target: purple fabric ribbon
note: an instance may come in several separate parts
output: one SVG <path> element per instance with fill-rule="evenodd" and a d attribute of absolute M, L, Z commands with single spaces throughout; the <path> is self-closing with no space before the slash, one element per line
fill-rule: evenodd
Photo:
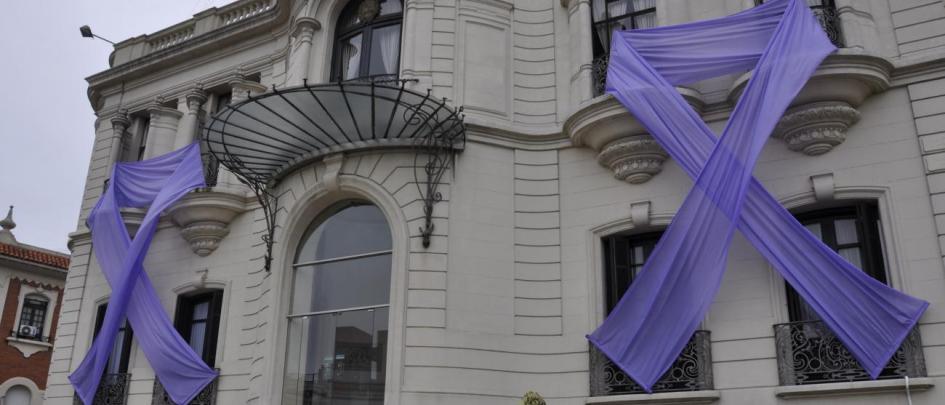
<path fill-rule="evenodd" d="M 91 405 L 113 347 L 117 332 L 126 316 L 134 331 L 135 338 L 170 398 L 177 404 L 187 404 L 218 375 L 216 371 L 208 367 L 175 330 L 143 268 L 142 264 L 155 232 L 161 213 L 172 204 L 192 190 L 205 185 L 198 143 L 145 161 L 129 163 L 118 163 L 114 166 L 106 191 L 90 214 L 87 222 L 92 234 L 94 253 L 112 290 L 102 327 L 83 361 L 69 378 L 81 400 L 87 405 Z M 119 210 L 125 207 L 149 208 L 132 241 Z"/>
<path fill-rule="evenodd" d="M 750 175 L 760 152 L 784 112 L 826 55 L 836 50 L 805 3 L 798 0 L 776 0 L 732 16 L 674 26 L 618 32 L 613 37 L 606 88 L 649 130 L 656 140 L 696 182 L 642 270 L 606 320 L 588 339 L 648 392 L 678 356 L 706 314 L 723 278 L 728 248 L 737 227 L 809 304 L 875 380 L 929 304 L 894 290 L 851 265 L 804 228 Z M 721 136 L 717 137 L 672 86 L 751 69 L 755 69 Z"/>

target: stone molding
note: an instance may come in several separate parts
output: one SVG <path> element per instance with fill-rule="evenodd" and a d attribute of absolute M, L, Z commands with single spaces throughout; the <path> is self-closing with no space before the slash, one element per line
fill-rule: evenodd
<path fill-rule="evenodd" d="M 669 156 L 649 134 L 641 134 L 620 138 L 609 143 L 602 149 L 597 158 L 600 164 L 613 170 L 615 178 L 634 184 L 640 184 L 649 180 L 662 170 L 662 165 Z"/>
<path fill-rule="evenodd" d="M 190 193 L 170 208 L 167 212 L 172 222 L 180 228 L 181 235 L 189 244 L 194 253 L 202 257 L 207 256 L 217 249 L 222 239 L 229 234 L 229 225 L 236 216 L 247 211 L 247 198 L 244 193 L 221 189 L 213 189 L 213 191 L 205 191 Z"/>
<path fill-rule="evenodd" d="M 820 155 L 828 152 L 845 141 L 847 129 L 858 121 L 860 117 L 860 113 L 848 104 L 841 102 L 821 102 L 796 107 L 791 109 L 783 116 L 773 132 L 773 136 L 786 142 L 790 150 L 803 153 L 810 156 Z"/>
<path fill-rule="evenodd" d="M 42 351 L 51 350 L 53 346 L 52 344 L 44 342 L 26 339 L 22 339 L 14 337 L 7 337 L 6 340 L 10 346 L 12 346 L 21 352 L 25 358 L 29 358 L 34 354 Z"/>

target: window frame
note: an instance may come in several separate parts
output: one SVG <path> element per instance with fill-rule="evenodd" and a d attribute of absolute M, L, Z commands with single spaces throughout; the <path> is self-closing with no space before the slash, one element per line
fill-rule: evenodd
<path fill-rule="evenodd" d="M 796 214 L 795 218 L 804 226 L 816 223 L 821 226 L 822 241 L 835 252 L 843 248 L 856 247 L 860 248 L 860 261 L 863 266 L 861 270 L 878 281 L 888 285 L 889 279 L 886 268 L 884 246 L 882 239 L 881 219 L 877 201 L 856 201 L 842 206 L 806 211 Z M 803 300 L 796 291 L 789 283 L 785 282 L 785 291 L 788 310 L 788 321 L 793 322 L 808 321 L 814 319 L 804 319 L 803 312 Z M 841 245 L 836 242 L 835 221 L 844 219 L 855 219 L 858 243 Z"/>
<path fill-rule="evenodd" d="M 604 311 L 605 317 L 614 308 L 633 281 L 637 273 L 637 268 L 641 269 L 645 262 L 645 258 L 649 256 L 663 234 L 663 230 L 632 234 L 618 234 L 608 235 L 601 238 L 601 250 L 604 261 L 603 265 Z M 614 246 L 619 243 L 629 243 L 630 247 L 635 244 L 640 245 L 644 250 L 644 262 L 636 263 L 632 256 L 632 249 L 627 249 L 625 257 L 618 257 L 619 252 Z M 618 259 L 626 259 L 625 263 L 618 263 Z"/>
<path fill-rule="evenodd" d="M 360 5 L 365 1 L 373 0 L 352 0 L 344 7 L 335 22 L 336 26 L 334 36 L 334 42 L 332 46 L 330 77 L 330 82 L 340 82 L 369 79 L 376 77 L 390 76 L 399 77 L 399 69 L 402 53 L 402 47 L 398 49 L 397 71 L 385 74 L 371 75 L 370 71 L 373 35 L 373 31 L 393 25 L 400 25 L 398 40 L 403 41 L 404 0 L 390 0 L 401 2 L 401 12 L 384 15 L 380 15 L 380 9 L 378 15 L 369 22 L 347 28 L 341 26 L 340 21 L 345 17 L 351 14 L 356 14 Z M 360 54 L 358 65 L 358 74 L 350 79 L 343 79 L 341 56 L 342 52 L 341 45 L 347 40 L 362 34 Z"/>
<path fill-rule="evenodd" d="M 617 23 L 621 20 L 629 17 L 631 24 L 631 30 L 640 28 L 636 26 L 636 17 L 651 13 L 656 15 L 657 11 L 657 2 L 655 2 L 653 7 L 632 11 L 616 16 L 611 16 L 609 4 L 623 1 L 632 2 L 632 0 L 604 0 L 604 18 L 598 22 L 594 18 L 594 2 L 590 1 L 591 13 L 591 26 L 593 46 L 593 57 L 596 58 L 606 55 L 600 42 L 606 40 L 607 45 L 611 42 L 613 30 L 607 30 L 607 38 L 599 38 L 598 27 L 603 25 L 608 27 L 612 24 Z M 629 28 L 621 24 L 624 30 Z"/>
<path fill-rule="evenodd" d="M 399 390 L 398 384 L 392 384 L 400 374 L 389 368 L 393 360 L 399 357 L 397 351 L 391 349 L 400 346 L 401 337 L 391 338 L 398 333 L 393 323 L 397 316 L 392 310 L 396 299 L 393 293 L 389 295 L 386 304 L 369 305 L 350 307 L 334 307 L 329 309 L 316 311 L 301 311 L 294 308 L 296 276 L 299 269 L 321 265 L 384 255 L 390 256 L 390 283 L 386 287 L 393 292 L 394 277 L 397 272 L 397 255 L 393 246 L 397 245 L 394 232 L 394 224 L 380 204 L 362 197 L 354 197 L 339 200 L 327 205 L 305 226 L 291 252 L 292 256 L 288 278 L 290 288 L 287 301 L 288 308 L 284 319 L 288 321 L 285 325 L 284 334 L 285 349 L 279 373 L 282 387 L 278 392 L 279 399 L 286 398 L 287 375 L 289 362 L 286 361 L 292 350 L 291 324 L 295 321 L 304 321 L 321 316 L 335 316 L 366 311 L 374 314 L 379 310 L 386 311 L 386 322 L 380 330 L 384 330 L 383 357 L 378 359 L 378 369 L 383 375 L 382 381 L 385 388 L 379 392 L 385 403 L 392 388 Z M 361 205 L 373 206 L 382 214 L 390 236 L 390 248 L 308 261 L 299 257 L 308 240 L 319 227 L 337 214 L 348 208 Z M 300 397 L 305 395 L 307 389 L 296 392 Z M 315 347 L 311 345 L 305 348 L 306 352 Z M 303 380 L 307 383 L 315 380 Z"/>
<path fill-rule="evenodd" d="M 38 341 L 48 340 L 48 336 L 44 336 L 44 332 L 48 332 L 45 326 L 47 319 L 50 314 L 50 308 L 51 300 L 43 294 L 35 293 L 28 293 L 23 298 L 21 303 L 16 326 L 15 335 L 18 339 L 24 339 Z M 40 308 L 31 304 L 31 300 L 34 303 L 42 302 L 42 311 L 37 327 L 36 321 L 31 313 L 31 326 L 38 328 L 37 334 L 34 336 L 25 335 L 20 333 L 21 326 L 24 326 L 24 320 L 27 310 L 31 309 L 35 310 Z"/>
<path fill-rule="evenodd" d="M 124 330 L 122 341 L 122 348 L 118 366 L 118 374 L 127 374 L 128 372 L 131 355 L 131 348 L 132 344 L 133 330 L 130 324 L 126 318 L 119 330 Z M 108 303 L 106 302 L 97 306 L 93 337 L 97 337 L 103 324 Z M 104 369 L 106 375 L 109 368 L 108 364 L 112 362 L 111 353 L 114 353 L 114 346 Z"/>
<path fill-rule="evenodd" d="M 192 293 L 178 295 L 177 299 L 174 326 L 183 339 L 189 344 L 193 326 L 196 322 L 193 318 L 195 307 L 205 301 L 208 305 L 207 317 L 200 321 L 206 325 L 203 340 L 202 353 L 197 353 L 206 363 L 209 367 L 213 368 L 215 364 L 219 338 L 219 331 L 222 313 L 223 290 L 218 289 L 204 290 Z"/>

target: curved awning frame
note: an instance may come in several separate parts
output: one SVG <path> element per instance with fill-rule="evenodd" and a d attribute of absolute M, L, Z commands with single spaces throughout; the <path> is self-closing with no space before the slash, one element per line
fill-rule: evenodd
<path fill-rule="evenodd" d="M 272 191 L 286 176 L 303 167 L 327 156 L 345 152 L 378 149 L 407 149 L 415 152 L 414 165 L 415 183 L 424 205 L 425 223 L 420 229 L 424 247 L 429 247 L 433 229 L 433 207 L 442 197 L 437 189 L 445 174 L 453 165 L 456 154 L 466 145 L 462 109 L 449 106 L 446 98 L 435 99 L 428 89 L 425 94 L 405 88 L 407 84 L 417 80 L 390 81 L 346 82 L 310 85 L 306 82 L 301 86 L 283 89 L 273 87 L 271 92 L 249 97 L 244 101 L 230 105 L 210 118 L 204 129 L 203 145 L 208 160 L 218 162 L 253 190 L 263 209 L 267 230 L 262 238 L 266 246 L 265 269 L 270 269 L 278 199 Z"/>

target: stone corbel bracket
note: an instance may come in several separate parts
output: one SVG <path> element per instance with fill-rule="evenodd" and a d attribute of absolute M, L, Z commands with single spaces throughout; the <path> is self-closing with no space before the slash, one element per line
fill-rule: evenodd
<path fill-rule="evenodd" d="M 247 197 L 241 193 L 221 192 L 195 192 L 187 195 L 167 211 L 173 223 L 180 228 L 181 235 L 190 245 L 194 253 L 202 257 L 207 256 L 217 249 L 222 239 L 229 234 L 229 225 L 236 216 L 246 211 L 246 205 Z"/>
<path fill-rule="evenodd" d="M 786 142 L 790 150 L 812 155 L 824 154 L 846 140 L 846 131 L 859 120 L 860 115 L 857 108 L 872 95 L 883 92 L 890 87 L 890 76 L 894 67 L 890 62 L 882 58 L 851 49 L 842 49 L 827 57 L 792 102 L 791 108 L 785 113 L 772 135 Z M 737 102 L 750 77 L 750 73 L 746 73 L 735 81 L 729 95 L 729 101 L 733 104 Z"/>
<path fill-rule="evenodd" d="M 632 184 L 644 183 L 660 172 L 663 164 L 670 157 L 647 132 L 646 128 L 638 121 L 612 96 L 599 97 L 584 105 L 571 115 L 565 123 L 563 130 L 576 146 L 585 146 L 598 152 L 597 162 L 613 171 L 616 178 Z M 697 112 L 701 112 L 704 106 L 701 96 L 696 90 L 677 86 L 678 91 Z"/>
<path fill-rule="evenodd" d="M 782 118 L 773 132 L 773 137 L 784 140 L 790 150 L 803 153 L 812 156 L 820 155 L 828 152 L 845 141 L 847 129 L 860 120 L 860 115 L 858 110 L 843 102 L 820 102 L 795 107 L 789 110 Z"/>
<path fill-rule="evenodd" d="M 649 134 L 640 134 L 617 139 L 604 146 L 597 158 L 600 164 L 613 170 L 615 178 L 634 184 L 640 184 L 649 180 L 662 170 L 662 165 L 669 156 L 656 142 Z"/>

